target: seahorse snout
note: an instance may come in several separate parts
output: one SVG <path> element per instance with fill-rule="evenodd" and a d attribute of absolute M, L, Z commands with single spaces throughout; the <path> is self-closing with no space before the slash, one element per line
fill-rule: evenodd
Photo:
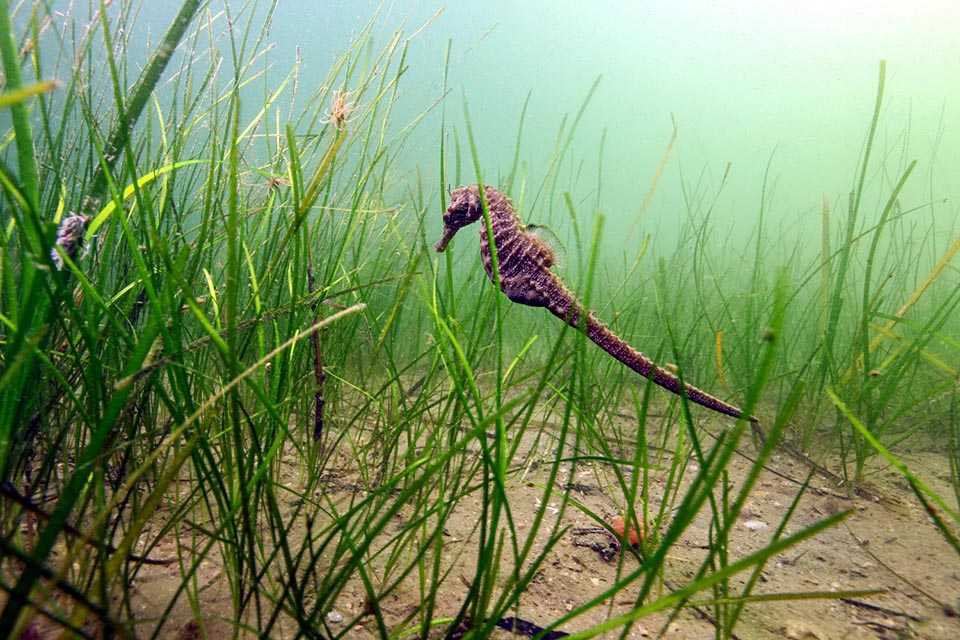
<path fill-rule="evenodd" d="M 449 227 L 445 227 L 443 233 L 441 237 L 436 244 L 435 247 L 436 252 L 443 252 L 448 244 L 455 234 L 457 230 Z"/>

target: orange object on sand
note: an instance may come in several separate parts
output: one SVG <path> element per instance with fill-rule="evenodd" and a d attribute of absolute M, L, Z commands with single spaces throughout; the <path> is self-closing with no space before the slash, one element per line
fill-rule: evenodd
<path fill-rule="evenodd" d="M 625 529 L 625 523 L 623 517 L 617 516 L 611 523 L 613 529 L 619 536 L 623 537 Z M 643 537 L 641 533 L 635 528 L 631 527 L 629 533 L 628 538 L 630 545 L 638 545 Z"/>

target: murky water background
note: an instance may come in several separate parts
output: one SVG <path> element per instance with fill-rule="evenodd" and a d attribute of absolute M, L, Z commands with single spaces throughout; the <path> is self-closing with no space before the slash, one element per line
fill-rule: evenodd
<path fill-rule="evenodd" d="M 960 43 L 955 36 L 960 9 L 946 0 L 906 4 L 857 1 L 756 2 L 542 2 L 451 3 L 411 48 L 408 108 L 416 109 L 438 94 L 447 39 L 452 40 L 448 121 L 462 122 L 462 99 L 467 100 L 487 179 L 510 168 L 523 101 L 530 95 L 521 154 L 535 183 L 545 173 L 563 116 L 574 116 L 597 77 L 603 77 L 576 135 L 572 154 L 583 163 L 579 184 L 569 187 L 582 193 L 595 189 L 601 136 L 606 132 L 601 205 L 610 237 L 622 237 L 645 195 L 677 121 L 679 139 L 642 224 L 662 240 L 671 235 L 684 211 L 680 167 L 686 180 L 695 183 L 702 177 L 718 188 L 728 162 L 732 165 L 716 212 L 748 231 L 756 223 L 766 165 L 774 192 L 769 213 L 800 233 L 807 223 L 818 229 L 822 196 L 844 205 L 873 109 L 879 60 L 888 60 L 887 89 L 877 157 L 897 151 L 907 158 L 886 157 L 893 170 L 915 157 L 922 160 L 902 199 L 915 205 L 938 197 L 955 201 L 960 192 L 960 82 Z M 296 41 L 322 73 L 324 60 L 370 15 L 377 2 L 308 3 L 280 2 L 274 28 L 280 42 Z M 408 25 L 413 28 L 444 4 L 439 2 L 389 3 L 387 24 L 409 14 Z M 437 165 L 437 127 L 424 136 L 421 161 L 428 172 Z M 945 234 L 953 223 L 955 206 L 937 207 L 931 213 Z M 906 152 L 894 148 L 906 141 Z"/>
<path fill-rule="evenodd" d="M 279 0 L 273 13 L 269 40 L 276 44 L 267 57 L 279 82 L 300 56 L 301 87 L 317 87 L 335 57 L 380 8 L 377 30 L 385 41 L 402 22 L 408 35 L 440 11 L 434 22 L 413 40 L 394 125 L 400 126 L 439 98 L 448 43 L 450 48 L 448 131 L 458 128 L 464 141 L 463 102 L 469 107 L 486 181 L 493 182 L 512 165 L 523 103 L 529 95 L 521 153 L 532 186 L 543 180 L 564 116 L 572 120 L 597 78 L 603 76 L 580 124 L 571 151 L 577 166 L 566 181 L 571 192 L 584 196 L 596 192 L 602 156 L 601 209 L 606 217 L 606 238 L 622 238 L 639 210 L 676 124 L 679 137 L 639 230 L 656 233 L 656 249 L 668 254 L 674 246 L 671 240 L 685 214 L 681 180 L 718 189 L 730 165 L 715 212 L 747 234 L 756 223 L 766 169 L 772 194 L 768 215 L 781 219 L 787 232 L 816 237 L 823 195 L 842 207 L 849 192 L 873 107 L 880 59 L 888 61 L 887 86 L 878 153 L 894 172 L 915 157 L 922 162 L 901 198 L 915 206 L 937 201 L 925 214 L 949 242 L 960 185 L 960 41 L 956 37 L 960 8 L 948 0 L 924 0 L 912 3 L 758 1 L 657 3 L 604 0 L 590 3 L 575 1 L 410 2 Z M 407 163 L 438 181 L 440 112 L 435 110 L 406 150 Z M 176 11 L 176 3 L 145 3 L 137 23 L 144 44 L 156 41 Z M 554 219 L 554 212 L 537 213 L 536 218 Z M 256 8 L 265 18 L 270 7 Z"/>

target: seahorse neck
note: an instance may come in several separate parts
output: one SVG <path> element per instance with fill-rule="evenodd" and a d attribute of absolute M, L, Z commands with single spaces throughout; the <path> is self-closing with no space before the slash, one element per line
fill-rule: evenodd
<path fill-rule="evenodd" d="M 518 231 L 523 230 L 511 201 L 508 197 L 496 189 L 488 186 L 484 188 L 488 210 L 495 231 L 504 230 L 507 228 L 514 228 Z M 481 226 L 481 235 L 486 235 L 482 216 L 480 220 Z"/>

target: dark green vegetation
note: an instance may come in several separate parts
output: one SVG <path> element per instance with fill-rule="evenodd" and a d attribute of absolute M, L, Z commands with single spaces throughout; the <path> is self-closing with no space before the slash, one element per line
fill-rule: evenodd
<path fill-rule="evenodd" d="M 222 565 L 232 610 L 216 614 L 237 635 L 329 637 L 349 633 L 360 624 L 377 635 L 403 637 L 468 628 L 480 638 L 513 609 L 567 529 L 546 516 L 549 503 L 604 523 L 571 493 L 577 467 L 604 466 L 626 518 L 656 532 L 618 562 L 614 584 L 551 623 L 585 637 L 696 603 L 712 610 L 720 638 L 731 634 L 767 560 L 845 517 L 843 512 L 787 534 L 788 514 L 762 550 L 738 556 L 725 544 L 766 460 L 783 443 L 809 451 L 856 488 L 879 452 L 894 459 L 896 447 L 918 429 L 940 434 L 958 459 L 956 306 L 960 297 L 947 249 L 922 226 L 931 202 L 901 205 L 898 197 L 915 166 L 877 148 L 884 75 L 851 193 L 835 222 L 824 204 L 823 253 L 812 259 L 768 227 L 762 201 L 751 255 L 716 250 L 710 193 L 700 185 L 685 185 L 689 222 L 675 256 L 653 263 L 643 251 L 616 267 L 598 251 L 603 220 L 565 191 L 569 145 L 583 111 L 561 129 L 545 180 L 528 190 L 516 165 L 501 179 L 484 174 L 468 119 L 438 151 L 441 180 L 428 185 L 398 162 L 413 123 L 389 123 L 401 86 L 409 41 L 401 32 L 381 44 L 362 31 L 318 87 L 300 84 L 297 69 L 278 77 L 262 25 L 274 7 L 246 5 L 234 14 L 209 15 L 190 0 L 143 66 L 129 61 L 131 14 L 105 10 L 86 23 L 49 13 L 44 3 L 0 7 L 0 45 L 5 81 L 2 105 L 9 117 L 2 157 L 0 288 L 0 628 L 14 633 L 63 629 L 81 636 L 171 634 L 188 618 L 208 619 L 200 573 L 207 559 Z M 571 329 L 509 304 L 485 281 L 473 241 L 431 263 L 446 198 L 443 185 L 495 181 L 525 210 L 553 211 L 573 227 L 570 284 L 624 336 L 659 361 L 673 360 L 707 390 L 727 387 L 746 412 L 759 415 L 767 432 L 752 471 L 738 487 L 727 483 L 724 470 L 747 431 L 742 422 L 706 440 L 687 406 L 633 376 Z M 689 582 L 670 592 L 660 582 L 668 553 L 701 512 L 710 515 L 711 545 Z M 541 457 L 540 506 L 522 528 L 506 483 L 529 464 L 536 446 L 520 449 L 525 436 L 549 443 L 550 456 Z M 452 571 L 443 532 L 459 505 L 480 504 L 467 549 L 469 576 Z M 177 571 L 177 587 L 144 617 L 134 584 L 159 559 Z M 956 509 L 903 469 L 957 551 Z M 86 247 L 53 249 L 58 227 L 71 211 L 82 216 Z M 648 446 L 648 414 L 669 400 L 661 442 L 678 453 L 668 460 Z M 349 586 L 365 593 L 364 609 L 333 625 L 327 616 Z M 669 466 L 663 506 L 648 514 L 648 474 L 665 460 Z M 637 605 L 593 627 L 577 621 L 615 596 Z M 403 589 L 418 606 L 396 613 L 383 605 Z M 625 406 L 635 419 L 629 432 L 612 425 Z M 352 492 L 331 492 L 331 478 L 349 478 Z M 452 585 L 457 607 L 443 607 L 438 593 Z M 449 99 L 437 105 L 446 131 L 445 112 L 460 106 Z"/>

